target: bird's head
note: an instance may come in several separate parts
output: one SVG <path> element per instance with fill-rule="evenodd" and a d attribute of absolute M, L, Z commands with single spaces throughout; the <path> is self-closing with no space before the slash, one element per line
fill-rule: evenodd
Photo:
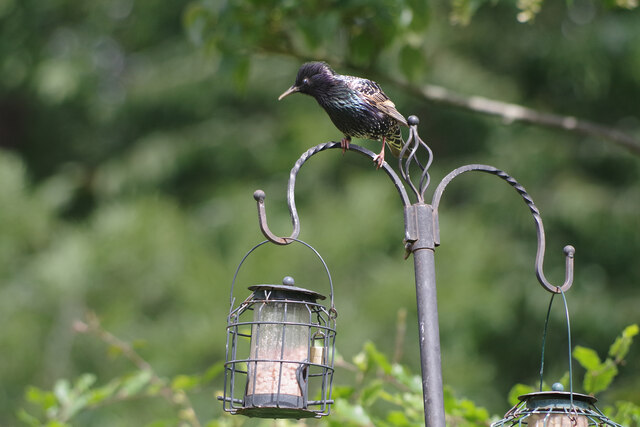
<path fill-rule="evenodd" d="M 320 95 L 332 83 L 335 73 L 328 64 L 321 62 L 309 62 L 302 65 L 299 70 L 294 85 L 279 96 L 278 101 L 291 94 L 298 92 L 314 96 Z"/>

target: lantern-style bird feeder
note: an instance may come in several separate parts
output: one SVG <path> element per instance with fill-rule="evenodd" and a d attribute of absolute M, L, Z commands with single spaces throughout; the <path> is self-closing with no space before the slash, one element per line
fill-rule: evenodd
<path fill-rule="evenodd" d="M 609 419 L 595 406 L 597 400 L 594 396 L 573 392 L 571 334 L 568 305 L 564 292 L 559 288 L 563 300 L 568 337 L 569 384 L 570 392 L 565 391 L 562 383 L 554 383 L 551 391 L 543 391 L 544 352 L 551 309 L 555 293 L 553 293 L 549 305 L 543 333 L 542 352 L 540 375 L 540 391 L 518 396 L 519 402 L 505 414 L 504 418 L 491 424 L 491 427 L 516 426 L 541 427 L 573 427 L 608 426 L 623 427 Z"/>
<path fill-rule="evenodd" d="M 505 426 L 556 427 L 620 426 L 610 420 L 595 406 L 596 398 L 592 396 L 578 393 L 565 392 L 561 383 L 555 383 L 552 391 L 536 392 L 519 396 L 520 402 L 509 411 L 502 420 L 491 425 L 492 427 Z"/>
<path fill-rule="evenodd" d="M 329 309 L 317 302 L 327 298 L 316 292 L 296 286 L 292 277 L 286 276 L 281 285 L 263 284 L 249 286 L 250 296 L 234 309 L 233 301 L 227 324 L 227 353 L 225 367 L 225 395 L 220 397 L 225 411 L 250 417 L 271 418 L 298 418 L 320 417 L 329 413 L 334 360 L 336 312 L 332 303 Z"/>

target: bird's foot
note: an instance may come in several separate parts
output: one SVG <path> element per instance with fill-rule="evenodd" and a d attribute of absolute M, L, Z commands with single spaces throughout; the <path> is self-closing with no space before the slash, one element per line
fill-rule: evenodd
<path fill-rule="evenodd" d="M 344 137 L 341 141 L 340 143 L 342 150 L 343 155 L 349 148 L 351 139 L 350 137 Z"/>
<path fill-rule="evenodd" d="M 373 161 L 376 165 L 376 169 L 378 169 L 383 165 L 385 156 L 385 137 L 383 137 L 382 140 L 382 147 L 380 153 L 374 156 Z"/>
<path fill-rule="evenodd" d="M 374 156 L 373 161 L 376 165 L 376 169 L 378 169 L 383 165 L 384 161 L 384 151 Z"/>

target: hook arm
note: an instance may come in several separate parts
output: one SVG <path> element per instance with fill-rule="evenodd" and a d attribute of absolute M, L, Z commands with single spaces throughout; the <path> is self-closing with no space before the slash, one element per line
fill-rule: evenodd
<path fill-rule="evenodd" d="M 531 197 L 521 185 L 512 177 L 503 171 L 491 166 L 475 164 L 471 164 L 456 169 L 449 173 L 439 184 L 434 193 L 432 205 L 434 210 L 435 234 L 435 244 L 439 246 L 440 242 L 438 219 L 438 209 L 441 197 L 447 185 L 456 177 L 466 172 L 473 171 L 479 171 L 489 173 L 497 176 L 501 178 L 511 185 L 521 196 L 532 214 L 536 225 L 538 244 L 535 263 L 536 277 L 543 288 L 552 293 L 558 293 L 565 292 L 572 286 L 574 275 L 574 263 L 575 247 L 568 245 L 564 247 L 565 261 L 565 278 L 564 283 L 560 286 L 556 286 L 552 284 L 546 279 L 543 269 L 543 264 L 546 245 L 545 234 L 541 216 L 537 207 L 534 203 Z"/>
<path fill-rule="evenodd" d="M 257 203 L 259 225 L 262 232 L 268 240 L 276 244 L 283 245 L 287 245 L 294 241 L 298 237 L 300 229 L 299 219 L 295 207 L 295 201 L 293 205 L 289 204 L 293 226 L 293 231 L 290 237 L 280 237 L 271 232 L 268 226 L 266 218 L 266 212 L 264 200 L 266 196 L 265 192 L 259 189 L 255 191 L 253 196 Z"/>
<path fill-rule="evenodd" d="M 264 200 L 266 196 L 264 190 L 256 190 L 254 193 L 254 198 L 257 202 L 259 225 L 262 232 L 267 239 L 275 244 L 284 245 L 288 245 L 297 239 L 300 232 L 300 223 L 295 201 L 295 186 L 297 175 L 301 167 L 309 158 L 318 153 L 328 149 L 341 148 L 341 142 L 331 142 L 323 143 L 311 148 L 301 155 L 295 164 L 290 173 L 287 191 L 287 200 L 293 227 L 293 231 L 289 237 L 280 237 L 274 234 L 269 228 L 267 222 L 265 204 Z M 400 179 L 387 162 L 384 162 L 381 168 L 393 182 L 401 198 L 402 203 L 405 207 L 411 204 L 406 191 Z M 367 149 L 351 143 L 349 149 L 372 159 L 376 156 L 374 153 Z"/>

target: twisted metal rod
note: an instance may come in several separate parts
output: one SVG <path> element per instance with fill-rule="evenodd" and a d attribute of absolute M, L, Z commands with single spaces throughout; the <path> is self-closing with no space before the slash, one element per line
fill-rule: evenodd
<path fill-rule="evenodd" d="M 449 173 L 439 184 L 434 193 L 432 204 L 434 210 L 435 234 L 435 241 L 436 245 L 440 245 L 440 239 L 438 221 L 438 209 L 442 195 L 447 185 L 456 177 L 466 172 L 473 171 L 480 171 L 495 175 L 501 178 L 511 185 L 521 196 L 528 207 L 534 219 L 536 226 L 538 244 L 535 263 L 536 276 L 540 284 L 548 291 L 554 293 L 559 293 L 566 292 L 572 285 L 573 281 L 575 248 L 570 245 L 565 246 L 563 250 L 565 255 L 565 278 L 564 283 L 560 286 L 556 286 L 550 283 L 546 278 L 543 269 L 544 256 L 546 247 L 546 242 L 544 229 L 542 219 L 539 211 L 532 199 L 523 186 L 519 184 L 516 180 L 505 172 L 492 166 L 477 164 L 470 164 L 456 169 Z"/>
<path fill-rule="evenodd" d="M 433 153 L 429 146 L 421 139 L 416 128 L 419 123 L 418 116 L 412 115 L 407 119 L 410 129 L 409 137 L 401 151 L 398 162 L 398 167 L 401 173 L 403 180 L 410 186 L 416 197 L 418 203 L 424 203 L 424 194 L 430 183 L 430 176 L 428 171 L 433 160 Z M 418 181 L 418 186 L 414 185 L 410 173 L 411 164 L 416 164 L 421 171 L 421 175 Z M 417 155 L 419 148 L 423 148 L 427 153 L 427 160 L 425 165 L 422 165 Z M 407 156 L 405 161 L 405 155 Z"/>

